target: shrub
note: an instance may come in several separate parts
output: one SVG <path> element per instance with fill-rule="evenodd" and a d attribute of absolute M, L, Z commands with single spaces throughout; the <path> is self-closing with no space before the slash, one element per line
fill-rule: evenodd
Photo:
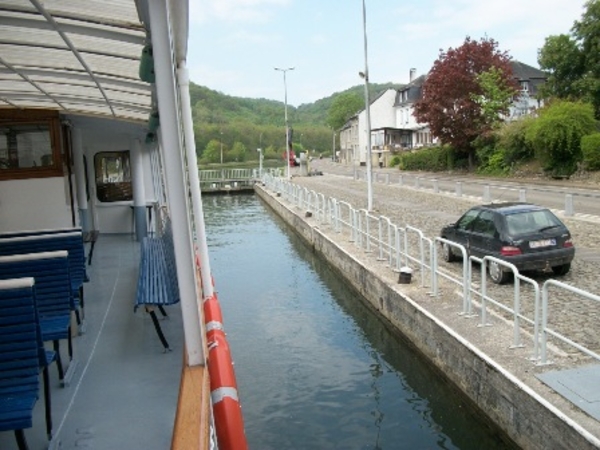
<path fill-rule="evenodd" d="M 595 171 L 600 170 L 600 133 L 594 133 L 589 135 L 583 136 L 581 140 L 581 147 L 583 158 L 584 168 L 591 171 Z"/>
<path fill-rule="evenodd" d="M 497 141 L 496 145 L 498 150 L 502 152 L 505 166 L 510 167 L 516 163 L 528 160 L 534 157 L 534 150 L 532 144 L 526 140 L 527 131 L 536 119 L 530 116 L 526 116 L 518 120 L 507 123 L 500 128 L 496 133 Z"/>
<path fill-rule="evenodd" d="M 534 148 L 536 157 L 542 165 L 543 169 L 553 176 L 568 176 L 575 172 L 578 162 L 582 161 L 581 142 L 582 137 L 595 131 L 594 111 L 591 104 L 577 102 L 557 101 L 542 109 L 539 116 L 526 131 L 526 139 Z"/>
<path fill-rule="evenodd" d="M 510 166 L 507 165 L 505 161 L 505 155 L 503 151 L 499 149 L 495 149 L 494 151 L 487 156 L 486 163 L 485 165 L 482 164 L 477 171 L 479 174 L 488 175 L 494 175 L 498 176 L 510 174 Z"/>
<path fill-rule="evenodd" d="M 400 170 L 442 171 L 447 170 L 451 165 L 449 159 L 449 154 L 451 154 L 449 147 L 443 146 L 436 146 L 418 149 L 401 155 L 399 165 Z"/>
<path fill-rule="evenodd" d="M 394 167 L 399 166 L 401 161 L 401 157 L 398 155 L 394 155 L 391 159 L 389 163 L 390 168 L 391 167 Z"/>

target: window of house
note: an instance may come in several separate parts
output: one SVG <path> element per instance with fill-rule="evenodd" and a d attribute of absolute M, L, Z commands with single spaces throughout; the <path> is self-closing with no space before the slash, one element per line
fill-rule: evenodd
<path fill-rule="evenodd" d="M 94 158 L 94 162 L 96 189 L 96 194 L 99 201 L 104 202 L 129 201 L 133 199 L 132 190 L 129 151 L 116 151 L 114 152 L 105 152 L 97 153 Z"/>
<path fill-rule="evenodd" d="M 18 114 L 11 112 L 0 115 L 0 179 L 18 179 L 63 176 L 60 140 L 60 128 L 58 115 L 54 114 L 45 115 L 38 113 L 19 112 Z"/>
<path fill-rule="evenodd" d="M 527 92 L 529 91 L 529 82 L 525 80 L 526 81 L 521 81 L 520 83 L 522 91 Z"/>

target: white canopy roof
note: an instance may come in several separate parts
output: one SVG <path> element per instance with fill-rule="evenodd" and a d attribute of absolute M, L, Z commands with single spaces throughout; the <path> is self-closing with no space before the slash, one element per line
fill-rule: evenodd
<path fill-rule="evenodd" d="M 140 21 L 135 0 L 0 0 L 0 108 L 35 108 L 54 109 L 66 114 L 82 115 L 147 122 L 151 109 L 152 97 L 152 85 L 139 79 L 140 58 L 146 37 L 144 25 Z"/>

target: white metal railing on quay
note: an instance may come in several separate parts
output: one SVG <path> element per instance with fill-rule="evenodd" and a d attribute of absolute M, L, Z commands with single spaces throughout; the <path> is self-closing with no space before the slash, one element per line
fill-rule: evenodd
<path fill-rule="evenodd" d="M 600 302 L 600 296 L 591 293 L 562 282 L 557 281 L 553 279 L 549 279 L 543 284 L 542 291 L 542 304 L 541 335 L 541 355 L 540 364 L 548 364 L 547 355 L 547 339 L 549 335 L 573 347 L 597 360 L 600 360 L 600 355 L 581 345 L 554 330 L 548 328 L 548 316 L 549 312 L 548 299 L 548 290 L 550 286 L 555 286 L 593 301 Z"/>
<path fill-rule="evenodd" d="M 492 256 L 486 256 L 482 259 L 471 256 L 469 259 L 469 271 L 471 274 L 472 261 L 479 262 L 481 269 L 481 326 L 488 326 L 487 319 L 487 302 L 490 302 L 501 309 L 513 315 L 513 343 L 510 348 L 524 347 L 521 340 L 521 322 L 522 320 L 533 326 L 533 351 L 532 360 L 538 361 L 539 355 L 539 335 L 540 313 L 540 288 L 538 283 L 530 278 L 523 276 L 513 264 Z M 511 308 L 495 300 L 487 295 L 487 267 L 489 262 L 493 262 L 498 264 L 511 270 L 514 278 L 514 283 L 513 306 Z M 521 282 L 524 282 L 532 286 L 534 294 L 534 318 L 528 318 L 521 313 Z"/>
<path fill-rule="evenodd" d="M 379 259 L 381 262 L 387 259 L 389 267 L 393 267 L 393 262 L 394 254 L 393 250 L 395 245 L 395 232 L 394 227 L 390 218 L 384 216 L 380 216 L 379 221 Z M 384 236 L 387 239 L 384 243 Z M 387 254 L 387 258 L 383 257 Z"/>
<path fill-rule="evenodd" d="M 326 220 L 323 222 L 332 224 L 334 224 L 334 230 L 337 222 L 336 216 L 337 210 L 337 200 L 333 198 L 328 197 L 325 199 L 326 203 Z"/>
<path fill-rule="evenodd" d="M 312 204 L 311 191 L 308 189 L 304 187 L 300 187 L 297 191 L 298 199 L 298 206 L 303 209 L 306 210 L 311 210 L 313 209 Z"/>
<path fill-rule="evenodd" d="M 353 226 L 353 212 L 354 210 L 351 205 L 347 202 L 338 200 L 335 204 L 336 204 L 336 211 L 335 216 L 336 220 L 334 228 L 336 232 L 340 233 L 343 231 L 343 227 L 346 226 L 350 230 L 351 236 L 351 240 L 355 240 L 355 236 L 352 234 Z M 347 221 L 344 220 L 344 208 L 347 212 L 346 217 L 347 217 Z"/>
<path fill-rule="evenodd" d="M 314 193 L 315 207 L 317 215 L 317 220 L 321 223 L 331 223 L 329 214 L 328 213 L 328 198 L 325 197 L 324 194 L 318 193 L 313 191 Z"/>
<path fill-rule="evenodd" d="M 432 295 L 436 297 L 439 295 L 439 278 L 440 276 L 449 281 L 462 287 L 463 291 L 463 308 L 461 314 L 466 315 L 469 313 L 469 294 L 471 286 L 467 264 L 463 264 L 462 280 L 454 277 L 440 270 L 438 262 L 438 249 L 444 244 L 457 249 L 461 251 L 463 261 L 468 261 L 467 251 L 465 247 L 452 241 L 450 241 L 441 237 L 434 238 L 432 267 L 433 277 Z M 441 245 L 435 245 L 439 243 Z"/>
<path fill-rule="evenodd" d="M 425 238 L 423 232 L 419 229 L 406 224 L 404 236 L 405 238 L 405 243 L 404 250 L 407 260 L 412 261 L 419 264 L 421 275 L 421 286 L 424 287 L 425 285 L 425 268 L 429 267 L 425 261 L 425 250 L 424 243 L 428 242 L 431 249 L 432 241 Z M 410 254 L 408 234 L 409 232 L 413 232 L 417 234 L 418 238 L 419 248 L 419 257 L 414 257 Z"/>
<path fill-rule="evenodd" d="M 439 296 L 439 281 L 440 277 L 462 288 L 462 309 L 460 314 L 466 317 L 473 317 L 472 294 L 481 298 L 481 322 L 478 326 L 487 326 L 488 303 L 511 314 L 513 319 L 513 335 L 511 348 L 521 347 L 522 322 L 533 326 L 533 360 L 543 364 L 547 364 L 547 336 L 551 335 L 595 358 L 600 359 L 599 355 L 553 330 L 547 327 L 548 307 L 548 285 L 555 285 L 600 303 L 600 297 L 590 293 L 554 280 L 547 280 L 542 291 L 537 282 L 519 273 L 515 266 L 505 261 L 489 256 L 483 258 L 469 257 L 464 246 L 440 237 L 432 239 L 426 237 L 421 230 L 411 226 L 400 227 L 384 216 L 376 216 L 363 209 L 354 209 L 350 203 L 326 197 L 322 194 L 302 189 L 286 180 L 267 176 L 264 181 L 267 188 L 283 193 L 284 199 L 299 207 L 309 207 L 323 223 L 331 225 L 336 234 L 348 230 L 351 243 L 370 253 L 372 244 L 377 247 L 379 261 L 385 261 L 392 270 L 399 271 L 402 263 L 408 267 L 411 263 L 419 265 L 421 272 L 421 286 L 425 287 L 425 272 L 430 269 L 431 277 L 431 295 L 435 297 Z M 487 267 L 490 262 L 495 262 L 511 270 L 514 278 L 513 306 L 509 307 L 488 295 L 487 286 Z M 439 268 L 439 249 L 443 243 L 460 251 L 463 259 L 462 273 L 459 277 Z M 521 312 L 521 282 L 532 286 L 534 298 L 533 318 L 527 317 Z M 473 270 L 473 260 L 481 265 L 481 286 L 478 290 L 472 280 Z M 412 234 L 419 244 L 418 252 L 413 252 L 409 242 L 409 234 Z M 299 201 L 300 193 L 307 199 L 305 204 Z M 429 260 L 427 265 L 427 253 Z"/>

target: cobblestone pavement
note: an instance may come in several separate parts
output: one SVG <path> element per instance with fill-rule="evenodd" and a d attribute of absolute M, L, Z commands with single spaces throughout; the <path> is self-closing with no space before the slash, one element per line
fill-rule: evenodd
<path fill-rule="evenodd" d="M 481 203 L 481 199 L 458 197 L 451 194 L 437 194 L 430 190 L 418 190 L 413 187 L 373 183 L 373 214 L 386 216 L 399 226 L 410 225 L 421 230 L 429 238 L 437 237 L 442 226 L 458 219 L 463 212 L 474 204 Z M 573 294 L 551 286 L 549 290 L 549 314 L 548 323 L 551 328 L 595 352 L 600 353 L 600 303 Z M 561 217 L 571 231 L 576 247 L 576 254 L 570 273 L 557 280 L 595 294 L 600 294 L 600 218 L 588 218 L 584 220 L 577 218 Z M 325 195 L 348 202 L 355 208 L 366 208 L 367 200 L 366 182 L 330 173 L 338 169 L 336 164 L 324 160 L 314 162 L 310 169 L 321 170 L 324 175 L 307 177 L 293 176 L 293 182 Z M 488 291 L 493 298 L 508 306 L 512 306 L 514 295 L 512 284 L 501 286 L 488 284 Z M 523 284 L 521 290 L 523 315 L 533 319 L 534 306 L 532 289 Z M 532 278 L 541 285 L 551 276 L 540 272 L 523 274 Z M 462 264 L 443 264 L 443 268 L 459 276 Z M 580 352 L 559 342 L 554 342 L 564 353 L 576 355 Z"/>

